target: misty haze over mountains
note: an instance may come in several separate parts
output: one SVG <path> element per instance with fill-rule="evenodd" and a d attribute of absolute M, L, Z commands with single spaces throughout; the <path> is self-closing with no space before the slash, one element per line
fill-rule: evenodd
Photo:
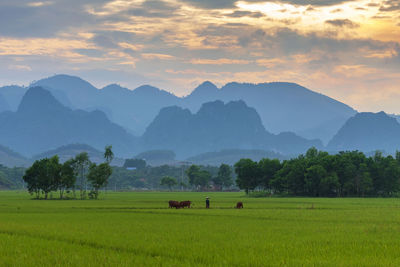
<path fill-rule="evenodd" d="M 100 150 L 107 144 L 112 144 L 116 154 L 122 157 L 131 157 L 136 154 L 148 150 L 166 149 L 174 151 L 179 159 L 195 156 L 202 153 L 231 149 L 271 151 L 283 155 L 294 155 L 305 152 L 311 146 L 332 151 L 355 149 L 367 152 L 382 149 L 390 153 L 399 148 L 400 125 L 397 120 L 384 113 L 359 113 L 345 104 L 296 84 L 279 82 L 258 84 L 229 83 L 219 89 L 213 83 L 205 82 L 196 88 L 190 95 L 181 98 L 147 84 L 132 91 L 115 84 L 108 85 L 100 90 L 80 78 L 66 75 L 57 75 L 32 83 L 31 88 L 15 86 L 0 87 L 0 145 L 29 157 L 66 145 L 75 143 L 86 144 Z"/>
<path fill-rule="evenodd" d="M 276 83 L 248 84 L 230 83 L 219 89 L 213 84 L 209 82 L 205 82 L 199 86 L 187 97 L 180 98 L 172 94 L 154 87 L 146 85 L 137 88 L 133 91 L 115 84 L 110 85 L 99 90 L 87 82 L 77 77 L 65 75 L 58 75 L 32 83 L 32 86 L 40 86 L 48 90 L 64 105 L 73 109 L 93 110 L 97 109 L 106 113 L 110 120 L 124 127 L 137 135 L 143 134 L 146 128 L 156 116 L 161 108 L 176 105 L 187 108 L 196 113 L 203 103 L 217 100 L 228 101 L 242 100 L 248 105 L 256 109 L 259 114 L 266 129 L 273 133 L 277 133 L 290 131 L 308 138 L 318 138 L 327 143 L 348 118 L 354 115 L 356 111 L 350 107 L 329 97 L 319 94 L 293 83 Z M 0 88 L 0 92 L 10 103 L 11 110 L 15 111 L 27 88 L 12 86 Z"/>

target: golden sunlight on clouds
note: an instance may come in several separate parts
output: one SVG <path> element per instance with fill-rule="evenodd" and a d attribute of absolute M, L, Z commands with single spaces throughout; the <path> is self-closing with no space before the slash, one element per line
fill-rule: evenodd
<path fill-rule="evenodd" d="M 319 31 L 320 35 L 326 32 L 335 31 L 340 38 L 352 36 L 355 38 L 378 38 L 383 41 L 399 41 L 400 35 L 399 29 L 395 27 L 394 18 L 384 21 L 380 19 L 374 19 L 379 12 L 380 1 L 361 0 L 357 1 L 353 1 L 331 6 L 314 7 L 288 4 L 276 2 L 254 3 L 242 1 L 236 3 L 240 9 L 255 12 L 261 12 L 271 19 L 276 20 L 277 26 L 280 21 L 284 23 L 289 21 L 296 22 L 287 25 L 287 26 L 305 33 Z M 365 7 L 374 2 L 379 5 L 366 8 Z"/>
<path fill-rule="evenodd" d="M 400 11 L 395 0 L 370 0 L 336 1 L 342 3 L 330 5 L 319 0 L 319 5 L 308 4 L 304 1 L 255 1 L 151 0 L 134 0 L 74 1 L 76 8 L 66 7 L 68 1 L 55 0 L 49 1 L 32 1 L 24 2 L 23 9 L 29 9 L 29 13 L 23 12 L 5 27 L 0 27 L 0 72 L 12 71 L 25 72 L 42 78 L 57 71 L 77 74 L 82 71 L 105 73 L 111 71 L 110 77 L 129 77 L 125 80 L 137 82 L 144 81 L 180 95 L 188 94 L 192 88 L 207 79 L 219 85 L 232 81 L 256 83 L 274 81 L 297 82 L 312 89 L 343 101 L 360 109 L 368 105 L 366 95 L 370 94 L 380 99 L 374 101 L 375 105 L 380 101 L 387 101 L 389 95 L 393 95 L 400 83 Z M 376 93 L 376 88 L 387 90 L 385 94 Z M 8 1 L 11 6 L 19 1 Z M 39 62 L 50 62 L 48 67 Z M 303 2 L 307 4 L 299 5 L 292 2 Z"/>
<path fill-rule="evenodd" d="M 31 2 L 27 4 L 27 6 L 32 7 L 40 7 L 53 4 L 53 2 L 51 1 L 45 1 L 43 2 Z"/>
<path fill-rule="evenodd" d="M 234 59 L 223 58 L 219 59 L 193 59 L 189 62 L 192 64 L 211 65 L 218 65 L 235 64 L 248 64 L 251 62 L 248 60 L 242 60 Z"/>
<path fill-rule="evenodd" d="M 70 51 L 74 49 L 91 48 L 95 47 L 83 40 L 68 40 L 56 38 L 34 38 L 26 39 L 4 38 L 0 38 L 0 55 L 26 56 L 31 55 L 39 55 L 58 56 L 67 57 L 71 56 Z"/>
<path fill-rule="evenodd" d="M 102 6 L 100 10 L 95 9 L 97 8 L 89 7 L 87 9 L 88 13 L 91 14 L 98 16 L 106 16 L 114 14 L 122 11 L 128 9 L 126 8 L 136 7 L 146 1 L 144 0 L 114 0 L 116 1 L 111 1 Z"/>
<path fill-rule="evenodd" d="M 32 70 L 30 66 L 24 65 L 10 65 L 9 68 L 11 70 L 19 70 L 30 71 Z"/>
<path fill-rule="evenodd" d="M 175 58 L 174 56 L 169 55 L 165 54 L 151 53 L 145 53 L 141 54 L 141 57 L 145 59 L 156 59 L 167 60 L 171 60 Z"/>

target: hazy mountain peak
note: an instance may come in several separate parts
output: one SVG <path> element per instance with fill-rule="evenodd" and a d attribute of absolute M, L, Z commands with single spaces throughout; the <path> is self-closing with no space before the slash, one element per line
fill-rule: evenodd
<path fill-rule="evenodd" d="M 127 88 L 121 86 L 121 85 L 114 83 L 112 84 L 110 84 L 106 86 L 101 89 L 103 91 L 132 91 Z"/>
<path fill-rule="evenodd" d="M 384 112 L 382 111 L 377 113 L 367 112 L 358 113 L 354 116 L 347 120 L 343 126 L 329 143 L 328 148 L 332 150 L 359 150 L 367 152 L 373 151 L 378 149 L 382 149 L 388 152 L 392 152 L 400 148 L 400 142 L 399 138 L 400 134 L 400 125 L 395 118 L 389 116 Z"/>
<path fill-rule="evenodd" d="M 24 95 L 18 108 L 18 113 L 36 113 L 39 111 L 46 111 L 51 112 L 55 110 L 59 110 L 65 108 L 65 107 L 60 104 L 50 92 L 41 87 L 37 86 L 35 87 L 31 87 Z"/>
<path fill-rule="evenodd" d="M 254 108 L 248 107 L 244 101 L 233 101 L 226 104 L 223 101 L 218 100 L 207 103 L 204 103 L 198 112 L 193 114 L 187 109 L 174 106 L 161 109 L 161 111 L 147 129 L 142 140 L 145 149 L 167 149 L 174 150 L 180 157 L 211 151 L 234 148 L 247 149 L 273 149 L 277 151 L 281 151 L 294 153 L 299 151 L 304 152 L 309 146 L 320 146 L 320 141 L 303 139 L 293 134 L 289 135 L 275 136 L 266 131 L 257 112 Z"/>
<path fill-rule="evenodd" d="M 201 113 L 205 111 L 210 111 L 214 112 L 218 111 L 218 109 L 224 108 L 225 105 L 223 101 L 219 100 L 215 100 L 217 101 L 214 101 L 203 103 L 198 113 Z"/>
<path fill-rule="evenodd" d="M 133 92 L 138 93 L 149 93 L 147 94 L 153 93 L 157 93 L 161 91 L 163 91 L 158 88 L 150 85 L 143 85 L 139 87 L 137 87 L 137 88 L 133 90 Z"/>
<path fill-rule="evenodd" d="M 205 81 L 194 89 L 190 95 L 190 96 L 195 95 L 213 94 L 217 92 L 218 92 L 218 88 L 214 84 L 209 81 Z"/>
<path fill-rule="evenodd" d="M 32 86 L 43 86 L 53 88 L 61 89 L 80 90 L 85 89 L 94 90 L 98 90 L 93 85 L 86 81 L 80 78 L 80 77 L 63 74 L 59 74 L 43 79 L 42 79 L 33 83 Z"/>

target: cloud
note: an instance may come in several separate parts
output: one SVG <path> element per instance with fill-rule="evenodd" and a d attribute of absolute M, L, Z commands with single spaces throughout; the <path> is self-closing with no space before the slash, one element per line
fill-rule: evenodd
<path fill-rule="evenodd" d="M 147 59 L 151 59 L 149 60 L 155 59 L 166 60 L 170 60 L 175 59 L 175 57 L 171 55 L 155 53 L 144 53 L 140 55 L 143 57 L 141 58 Z"/>
<path fill-rule="evenodd" d="M 30 66 L 26 65 L 11 65 L 8 67 L 10 70 L 25 71 L 32 71 L 32 68 Z"/>
<path fill-rule="evenodd" d="M 96 19 L 85 11 L 85 5 L 91 1 L 85 0 L 80 1 L 76 0 L 67 1 L 65 0 L 61 0 L 49 2 L 43 2 L 22 0 L 20 1 L 3 1 L 0 4 L 0 35 L 14 37 L 55 37 L 58 33 L 71 27 L 81 27 L 88 24 L 92 24 L 96 22 Z M 104 0 L 99 0 L 98 3 L 104 2 Z"/>
<path fill-rule="evenodd" d="M 336 19 L 334 20 L 326 20 L 325 23 L 337 27 L 341 27 L 354 28 L 359 27 L 359 24 L 355 23 L 352 21 L 348 19 Z"/>
<path fill-rule="evenodd" d="M 244 17 L 248 17 L 259 18 L 264 16 L 265 15 L 260 12 L 242 11 L 237 10 L 232 13 L 225 15 L 227 16 L 237 18 Z"/>
<path fill-rule="evenodd" d="M 96 82 L 129 82 L 128 86 L 142 82 L 150 83 L 177 92 L 183 92 L 206 79 L 210 79 L 221 85 L 232 80 L 255 82 L 282 80 L 297 82 L 328 93 L 343 100 L 350 95 L 352 103 L 356 103 L 356 90 L 372 87 L 372 79 L 382 89 L 399 80 L 398 69 L 400 62 L 400 52 L 397 1 L 343 0 L 279 0 L 275 1 L 257 0 L 70 0 L 19 0 L 15 1 L 0 1 L 0 71 L 2 75 L 0 82 L 14 78 L 15 82 L 36 79 L 56 73 L 73 73 Z M 351 72 L 355 73 L 359 79 L 351 78 Z M 134 79 L 138 74 L 142 78 Z"/>
<path fill-rule="evenodd" d="M 199 8 L 214 9 L 227 9 L 234 8 L 236 3 L 240 1 L 230 0 L 180 0 L 180 2 L 189 4 Z M 280 0 L 279 2 L 297 5 L 302 5 L 307 6 L 311 5 L 316 6 L 330 6 L 348 2 L 358 1 L 356 0 Z M 254 3 L 263 3 L 268 1 L 262 0 L 247 0 L 243 2 Z"/>
<path fill-rule="evenodd" d="M 92 42 L 98 46 L 106 48 L 117 48 L 118 46 L 110 37 L 102 35 L 95 35 L 91 40 Z"/>
<path fill-rule="evenodd" d="M 381 5 L 379 10 L 382 11 L 400 11 L 400 2 L 397 0 L 386 0 L 388 1 L 383 1 L 382 5 Z"/>
<path fill-rule="evenodd" d="M 44 2 L 31 2 L 27 4 L 27 6 L 34 7 L 39 7 L 53 4 L 53 2 L 51 1 L 46 1 Z"/>
<path fill-rule="evenodd" d="M 250 62 L 249 60 L 231 59 L 225 58 L 221 58 L 219 59 L 194 59 L 190 60 L 191 65 L 192 64 L 209 65 L 228 65 L 237 64 L 241 65 L 245 64 L 249 64 Z"/>

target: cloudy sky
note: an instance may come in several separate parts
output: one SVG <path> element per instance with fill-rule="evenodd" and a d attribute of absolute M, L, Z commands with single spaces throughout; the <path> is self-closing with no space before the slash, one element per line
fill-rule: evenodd
<path fill-rule="evenodd" d="M 60 0 L 39 1 L 19 0 L 10 1 L 0 0 L 0 85 L 13 84 L 28 85 L 31 81 L 62 73 L 80 76 L 98 87 L 111 83 L 117 83 L 132 89 L 143 84 L 150 84 L 179 95 L 186 95 L 196 86 L 207 79 L 220 86 L 231 81 L 258 83 L 274 81 L 296 82 L 311 89 L 342 101 L 361 111 L 384 111 L 400 114 L 400 0 L 375 1 L 371 0 L 280 0 L 275 1 L 253 0 L 242 1 L 218 0 Z"/>

